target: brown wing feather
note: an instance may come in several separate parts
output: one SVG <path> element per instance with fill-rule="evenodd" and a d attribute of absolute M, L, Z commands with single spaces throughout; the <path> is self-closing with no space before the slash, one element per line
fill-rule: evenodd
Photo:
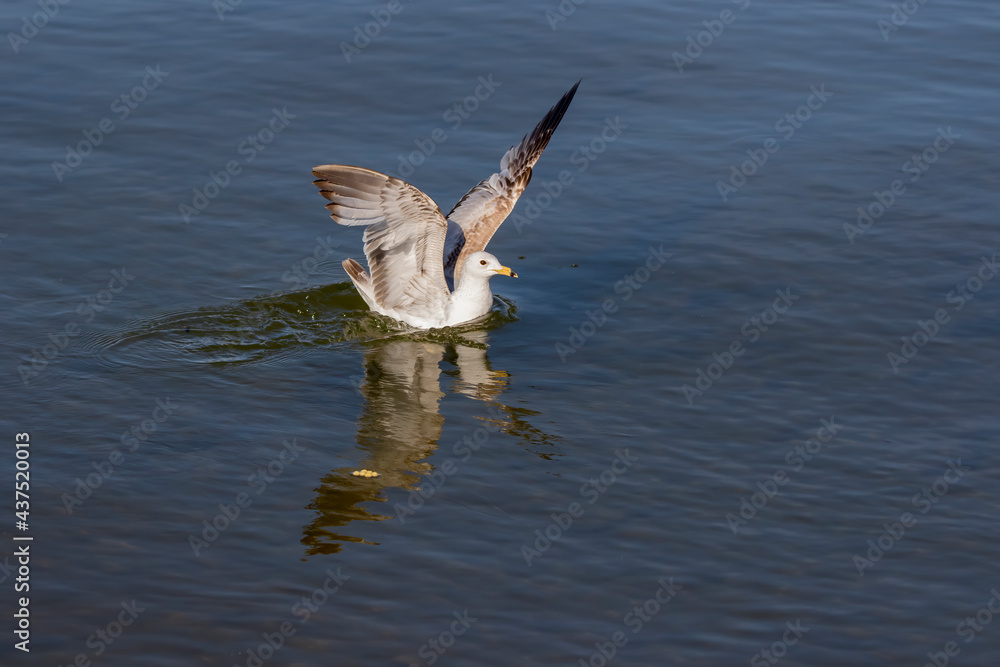
<path fill-rule="evenodd" d="M 518 145 L 510 148 L 501 160 L 499 172 L 481 182 L 466 194 L 446 217 L 463 229 L 465 243 L 455 260 L 454 269 L 455 284 L 457 285 L 463 262 L 469 254 L 484 250 L 497 229 L 509 214 L 531 179 L 532 167 L 536 163 L 569 106 L 579 85 L 579 80 L 548 112 L 530 134 L 526 135 Z"/>
<path fill-rule="evenodd" d="M 444 277 L 442 259 L 447 223 L 439 208 L 429 197 L 413 186 L 398 179 L 369 169 L 347 165 L 323 165 L 313 170 L 320 193 L 330 202 L 326 206 L 335 222 L 349 226 L 365 226 L 364 250 L 370 269 L 370 285 L 375 302 L 383 309 L 407 312 L 418 316 L 439 314 L 450 295 Z"/>

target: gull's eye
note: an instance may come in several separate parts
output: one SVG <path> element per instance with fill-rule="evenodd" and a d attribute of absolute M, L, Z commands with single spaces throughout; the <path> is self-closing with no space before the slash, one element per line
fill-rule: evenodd
<path fill-rule="evenodd" d="M 487 261 L 485 260 L 480 260 L 480 264 L 483 266 L 487 265 Z"/>

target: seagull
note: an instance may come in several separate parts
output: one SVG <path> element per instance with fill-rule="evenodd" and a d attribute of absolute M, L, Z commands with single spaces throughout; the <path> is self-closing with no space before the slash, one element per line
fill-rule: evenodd
<path fill-rule="evenodd" d="M 446 216 L 429 196 L 405 181 L 367 168 L 348 165 L 322 165 L 312 169 L 321 195 L 330 202 L 326 206 L 335 222 L 345 226 L 364 226 L 364 251 L 370 273 L 352 258 L 341 264 L 371 310 L 419 329 L 443 328 L 477 320 L 488 314 L 494 301 L 489 282 L 494 275 L 518 276 L 484 249 L 529 183 L 533 168 L 568 108 L 579 85 L 579 80 L 525 137 L 502 156 L 500 170 L 471 189 Z"/>

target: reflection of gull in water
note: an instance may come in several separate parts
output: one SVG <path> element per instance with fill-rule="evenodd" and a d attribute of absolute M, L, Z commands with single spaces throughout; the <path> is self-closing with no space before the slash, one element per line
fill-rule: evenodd
<path fill-rule="evenodd" d="M 517 276 L 485 250 L 490 239 L 508 215 L 529 183 L 533 169 L 573 98 L 579 81 L 516 146 L 512 146 L 501 160 L 499 171 L 470 190 L 446 217 L 428 195 L 404 181 L 369 169 L 347 165 L 321 165 L 312 170 L 321 193 L 330 203 L 326 205 L 334 221 L 345 226 L 365 226 L 364 251 L 371 274 L 352 258 L 342 264 L 368 306 L 374 311 L 422 329 L 446 327 L 477 320 L 489 312 L 493 299 L 488 280 L 495 275 Z"/>
<path fill-rule="evenodd" d="M 482 418 L 493 422 L 491 432 L 503 431 L 536 445 L 549 445 L 553 439 L 526 422 L 525 418 L 534 415 L 532 411 L 508 407 L 496 401 L 507 387 L 509 379 L 506 372 L 491 369 L 486 353 L 486 331 L 474 331 L 443 341 L 394 338 L 370 343 L 365 356 L 365 379 L 359 389 L 365 401 L 355 440 L 367 456 L 355 466 L 335 471 L 325 477 L 310 508 L 319 514 L 306 528 L 303 540 L 311 554 L 337 552 L 341 541 L 360 542 L 360 538 L 334 533 L 335 529 L 358 519 L 377 520 L 391 517 L 367 511 L 361 504 L 372 501 L 384 501 L 383 489 L 410 488 L 435 467 L 426 460 L 437 449 L 445 419 L 439 409 L 441 400 L 445 395 L 440 382 L 442 360 L 455 365 L 454 379 L 448 390 L 483 402 L 487 407 Z M 368 478 L 352 476 L 351 471 L 358 467 L 378 471 L 379 477 Z"/>

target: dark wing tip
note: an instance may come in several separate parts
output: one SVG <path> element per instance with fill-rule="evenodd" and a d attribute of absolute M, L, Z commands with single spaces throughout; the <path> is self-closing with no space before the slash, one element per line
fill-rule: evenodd
<path fill-rule="evenodd" d="M 547 113 L 532 132 L 532 135 L 543 133 L 547 133 L 546 142 L 560 122 L 573 99 L 582 80 L 581 79 L 568 91 L 559 100 Z"/>
<path fill-rule="evenodd" d="M 536 126 L 533 131 L 524 137 L 519 146 L 519 164 L 510 166 L 514 173 L 522 169 L 531 167 L 538 159 L 545 148 L 570 105 L 582 80 L 581 78 L 560 99 L 546 114 Z"/>

